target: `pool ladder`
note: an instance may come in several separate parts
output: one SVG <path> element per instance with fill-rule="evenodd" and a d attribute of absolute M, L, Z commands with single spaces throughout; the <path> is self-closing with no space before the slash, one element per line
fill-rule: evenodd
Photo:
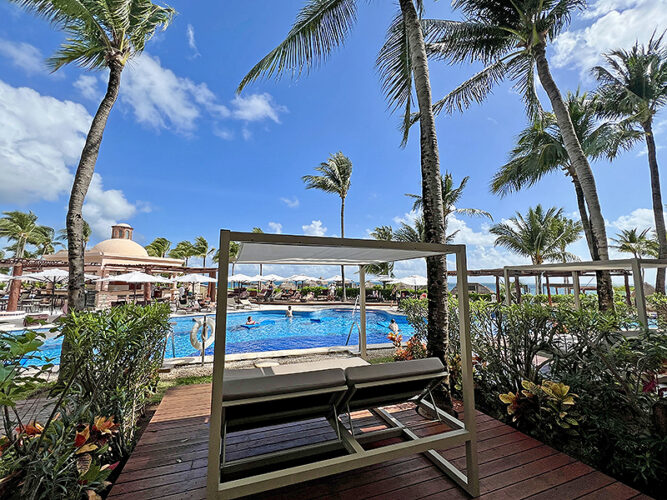
<path fill-rule="evenodd" d="M 353 319 L 353 323 L 351 325 L 347 338 L 345 345 L 347 346 L 349 343 L 350 338 L 355 324 L 360 335 L 360 329 L 358 324 L 356 320 L 354 320 L 359 300 L 359 296 L 357 296 L 354 306 L 352 315 Z"/>

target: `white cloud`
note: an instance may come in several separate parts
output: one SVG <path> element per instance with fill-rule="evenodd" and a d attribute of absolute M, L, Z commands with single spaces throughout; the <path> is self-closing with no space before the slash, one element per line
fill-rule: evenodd
<path fill-rule="evenodd" d="M 68 191 L 72 181 L 72 175 L 68 167 L 75 165 L 78 161 L 92 118 L 82 105 L 69 101 L 62 101 L 49 96 L 42 95 L 30 88 L 16 88 L 0 81 L 0 121 L 3 131 L 0 136 L 0 198 L 6 203 L 28 203 L 35 200 L 56 200 L 58 196 Z"/>
<path fill-rule="evenodd" d="M 261 94 L 251 94 L 246 97 L 239 95 L 235 96 L 232 102 L 233 109 L 232 113 L 235 118 L 245 121 L 261 121 L 265 119 L 270 119 L 276 123 L 280 123 L 279 112 L 285 112 L 286 108 L 275 103 L 271 95 L 267 93 Z"/>
<path fill-rule="evenodd" d="M 647 228 L 654 229 L 655 225 L 653 210 L 646 208 L 639 208 L 632 211 L 630 214 L 621 216 L 611 223 L 612 226 L 620 230 L 627 230 L 635 228 L 639 229 L 640 231 Z M 664 215 L 667 220 L 667 212 Z"/>
<path fill-rule="evenodd" d="M 602 53 L 618 48 L 628 48 L 636 42 L 646 43 L 655 29 L 659 34 L 667 24 L 667 9 L 664 1 L 648 0 L 596 0 L 584 14 L 583 18 L 593 20 L 592 24 L 584 28 L 567 31 L 558 36 L 554 43 L 554 55 L 552 60 L 555 67 L 577 68 L 587 75 L 591 67 L 602 62 Z"/>
<path fill-rule="evenodd" d="M 282 225 L 281 223 L 273 222 L 269 222 L 268 225 L 271 231 L 276 234 L 281 234 L 282 232 Z"/>
<path fill-rule="evenodd" d="M 412 210 L 409 212 L 405 213 L 401 216 L 397 216 L 393 218 L 393 222 L 398 225 L 404 223 L 409 225 L 413 225 L 416 218 L 417 218 L 419 214 L 416 210 Z"/>
<path fill-rule="evenodd" d="M 193 57 L 197 57 L 201 55 L 199 52 L 196 44 L 194 27 L 190 24 L 188 24 L 186 29 L 186 33 L 188 42 L 188 45 L 193 52 Z"/>
<path fill-rule="evenodd" d="M 74 85 L 80 92 L 84 98 L 91 100 L 99 101 L 103 96 L 103 92 L 98 85 L 99 81 L 97 77 L 92 75 L 81 75 L 74 83 Z"/>
<path fill-rule="evenodd" d="M 476 245 L 486 247 L 493 247 L 496 237 L 488 231 L 489 227 L 487 224 L 482 225 L 482 231 L 476 231 L 469 227 L 465 221 L 458 219 L 454 216 L 450 216 L 448 220 L 448 225 L 447 230 L 448 234 L 454 233 L 454 231 L 458 231 L 454 237 L 454 243 L 470 245 Z"/>
<path fill-rule="evenodd" d="M 100 238 L 108 238 L 110 234 L 110 227 L 122 220 L 126 220 L 132 217 L 137 211 L 137 207 L 128 201 L 121 190 L 114 189 L 104 190 L 101 176 L 96 173 L 93 176 L 85 201 L 82 212 L 84 218 L 90 225 L 94 235 Z M 143 211 L 151 208 L 143 206 Z"/>
<path fill-rule="evenodd" d="M 159 58 L 143 53 L 124 71 L 124 81 L 121 87 L 121 101 L 131 106 L 137 121 L 158 128 L 168 128 L 187 133 L 195 129 L 197 120 L 205 109 L 213 116 L 219 118 L 228 117 L 230 113 L 227 107 L 218 103 L 216 97 L 204 83 L 197 84 L 188 78 L 180 77 L 161 65 Z"/>
<path fill-rule="evenodd" d="M 39 49 L 29 43 L 21 42 L 15 42 L 3 39 L 0 39 L 0 54 L 10 60 L 15 66 L 19 67 L 29 74 L 33 74 L 43 72 L 47 69 L 45 65 L 43 56 Z"/>
<path fill-rule="evenodd" d="M 299 207 L 300 202 L 298 198 L 295 196 L 291 198 L 283 197 L 279 199 L 284 203 L 290 208 L 295 208 Z"/>
<path fill-rule="evenodd" d="M 247 140 L 253 135 L 247 124 L 251 122 L 270 120 L 280 124 L 279 113 L 286 111 L 285 107 L 276 104 L 270 94 L 251 94 L 246 97 L 236 96 L 228 106 L 221 104 L 219 99 L 209 88 L 206 83 L 195 83 L 191 79 L 179 76 L 169 69 L 162 66 L 159 58 L 143 53 L 132 62 L 124 72 L 124 78 L 120 96 L 121 102 L 130 107 L 137 121 L 158 129 L 163 128 L 187 134 L 193 133 L 199 120 L 206 115 L 216 121 L 230 119 L 242 121 L 241 136 Z M 226 140 L 232 139 L 236 135 L 231 131 L 214 123 L 212 133 Z"/>
<path fill-rule="evenodd" d="M 323 226 L 322 220 L 313 220 L 310 224 L 301 226 L 303 231 L 305 235 L 314 236 L 324 236 L 327 230 L 327 228 Z"/>

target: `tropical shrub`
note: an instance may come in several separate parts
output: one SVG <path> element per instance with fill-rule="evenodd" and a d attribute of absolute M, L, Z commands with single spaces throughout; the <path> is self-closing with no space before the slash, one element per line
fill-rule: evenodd
<path fill-rule="evenodd" d="M 71 379 L 78 390 L 71 393 L 75 406 L 88 405 L 93 413 L 113 417 L 118 426 L 118 436 L 111 443 L 112 450 L 119 459 L 128 455 L 134 445 L 134 435 L 138 416 L 144 409 L 157 384 L 158 372 L 162 362 L 166 341 L 166 334 L 170 330 L 169 317 L 170 310 L 168 304 L 156 304 L 144 307 L 130 304 L 104 311 L 71 312 L 62 322 L 62 333 L 69 341 L 69 351 L 64 354 L 65 361 L 62 365 L 66 381 Z"/>

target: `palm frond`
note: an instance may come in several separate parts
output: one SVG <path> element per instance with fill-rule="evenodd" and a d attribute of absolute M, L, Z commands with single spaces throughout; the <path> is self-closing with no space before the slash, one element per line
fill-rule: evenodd
<path fill-rule="evenodd" d="M 301 73 L 322 61 L 343 43 L 356 19 L 356 2 L 352 0 L 310 0 L 299 13 L 295 22 L 284 41 L 257 63 L 242 80 L 237 89 L 238 93 L 246 86 L 259 78 L 276 76 L 278 78 L 285 72 L 291 73 L 292 78 L 298 77 Z"/>

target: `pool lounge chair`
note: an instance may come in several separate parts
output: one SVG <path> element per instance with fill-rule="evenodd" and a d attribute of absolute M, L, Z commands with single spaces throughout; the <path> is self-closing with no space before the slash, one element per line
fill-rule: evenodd
<path fill-rule="evenodd" d="M 461 486 L 468 489 L 468 478 L 435 451 L 463 443 L 471 443 L 474 437 L 462 422 L 434 407 L 431 391 L 448 376 L 443 365 L 436 357 L 388 364 L 351 367 L 344 370 L 334 369 L 309 372 L 306 378 L 302 374 L 255 376 L 244 379 L 224 380 L 222 419 L 221 483 L 218 490 L 223 498 L 235 498 L 347 471 L 417 453 L 422 453 Z M 230 432 L 314 418 L 325 418 L 335 432 L 335 439 L 231 461 L 225 459 L 226 436 Z M 421 438 L 381 407 L 407 401 L 426 406 L 442 421 L 446 422 L 453 430 Z M 368 409 L 385 424 L 387 428 L 355 434 L 349 411 Z M 368 449 L 361 445 L 397 437 L 405 438 L 400 442 Z M 470 452 L 466 467 L 476 475 L 477 466 Z M 348 413 L 349 431 L 338 417 L 343 413 Z"/>
<path fill-rule="evenodd" d="M 240 308 L 247 309 L 258 309 L 260 305 L 254 304 L 247 299 L 239 299 Z"/>

